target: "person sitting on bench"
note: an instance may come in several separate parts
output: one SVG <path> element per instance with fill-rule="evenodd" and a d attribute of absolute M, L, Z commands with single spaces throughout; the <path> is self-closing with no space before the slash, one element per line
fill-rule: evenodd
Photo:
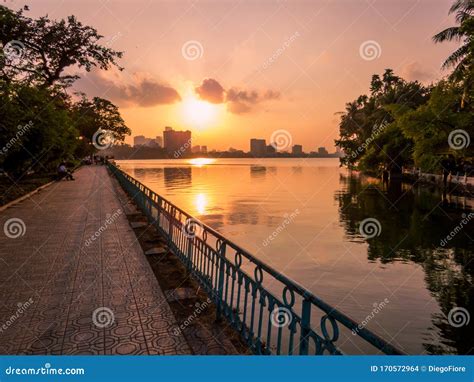
<path fill-rule="evenodd" d="M 75 180 L 71 172 L 67 170 L 66 165 L 64 162 L 60 162 L 62 163 L 58 166 L 58 180 L 60 180 L 64 178 L 67 180 Z"/>

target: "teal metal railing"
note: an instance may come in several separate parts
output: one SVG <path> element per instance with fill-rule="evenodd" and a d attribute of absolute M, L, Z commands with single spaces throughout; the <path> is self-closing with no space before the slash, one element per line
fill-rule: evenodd
<path fill-rule="evenodd" d="M 217 308 L 218 317 L 225 317 L 228 321 L 241 335 L 255 354 L 331 354 L 338 355 L 344 353 L 337 344 L 338 340 L 350 345 L 366 353 L 402 354 L 402 352 L 352 319 L 331 306 L 297 283 L 280 273 L 153 191 L 114 165 L 109 163 L 109 168 L 121 185 L 160 233 L 167 239 L 169 247 L 179 258 L 214 302 Z M 344 341 L 340 339 L 341 329 L 345 331 Z"/>

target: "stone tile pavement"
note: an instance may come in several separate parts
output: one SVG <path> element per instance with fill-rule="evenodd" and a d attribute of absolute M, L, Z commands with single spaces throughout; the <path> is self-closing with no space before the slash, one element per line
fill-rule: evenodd
<path fill-rule="evenodd" d="M 125 214 L 125 206 L 121 204 L 112 179 L 104 166 L 81 167 L 75 174 L 76 180 L 57 182 L 28 199 L 0 212 L 0 354 L 187 354 L 192 353 L 183 336 L 175 333 L 177 323 L 165 297 L 147 261 Z"/>

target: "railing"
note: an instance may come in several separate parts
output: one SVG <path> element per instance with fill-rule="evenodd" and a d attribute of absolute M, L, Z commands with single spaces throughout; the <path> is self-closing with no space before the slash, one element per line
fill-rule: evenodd
<path fill-rule="evenodd" d="M 167 240 L 170 248 L 198 281 L 216 305 L 218 317 L 225 317 L 228 321 L 241 335 L 255 354 L 344 354 L 336 344 L 340 336 L 340 324 L 347 334 L 345 343 L 357 339 L 370 345 L 370 352 L 390 354 L 403 354 L 403 353 L 364 327 L 326 303 L 304 288 L 267 265 L 215 231 L 151 190 L 112 164 L 108 166 L 122 186 L 156 228 Z"/>

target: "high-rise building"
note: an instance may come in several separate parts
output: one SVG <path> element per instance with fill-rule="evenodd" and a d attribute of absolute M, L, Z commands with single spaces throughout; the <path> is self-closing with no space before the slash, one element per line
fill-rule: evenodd
<path fill-rule="evenodd" d="M 325 147 L 319 147 L 318 150 L 318 154 L 321 155 L 328 155 L 328 152 Z"/>
<path fill-rule="evenodd" d="M 197 154 L 201 153 L 201 146 L 197 145 L 195 146 L 193 146 L 192 149 L 192 153 Z"/>
<path fill-rule="evenodd" d="M 292 150 L 292 154 L 295 155 L 301 155 L 303 154 L 303 150 L 302 145 L 299 145 L 295 144 L 294 146 L 293 144 Z"/>
<path fill-rule="evenodd" d="M 266 154 L 270 155 L 274 155 L 275 154 L 277 150 L 276 151 L 276 146 L 271 144 L 272 145 L 267 145 L 266 148 Z"/>
<path fill-rule="evenodd" d="M 172 155 L 176 158 L 190 154 L 192 145 L 191 131 L 175 131 L 170 127 L 166 127 L 163 133 L 163 137 L 164 147 L 166 149 L 167 153 Z"/>
<path fill-rule="evenodd" d="M 207 154 L 207 146 L 203 145 L 201 147 L 201 153 L 203 154 Z"/>
<path fill-rule="evenodd" d="M 146 136 L 140 135 L 134 137 L 134 146 L 138 146 L 145 145 L 147 142 L 147 138 L 144 137 Z"/>
<path fill-rule="evenodd" d="M 156 136 L 155 141 L 155 142 L 158 146 L 163 147 L 163 138 L 161 136 Z"/>
<path fill-rule="evenodd" d="M 265 156 L 266 152 L 266 143 L 265 139 L 256 139 L 254 138 L 250 140 L 250 153 L 255 157 L 260 157 Z"/>

